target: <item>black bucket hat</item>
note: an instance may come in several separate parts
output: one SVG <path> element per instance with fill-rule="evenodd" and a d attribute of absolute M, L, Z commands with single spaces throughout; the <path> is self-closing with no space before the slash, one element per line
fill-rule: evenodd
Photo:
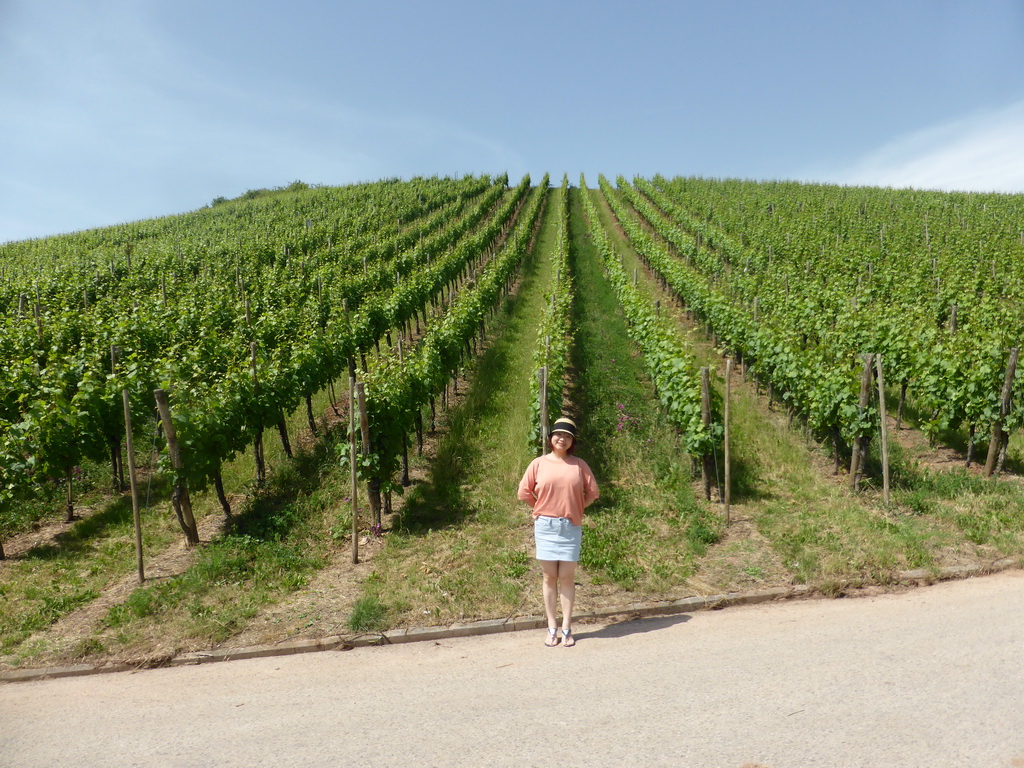
<path fill-rule="evenodd" d="M 575 440 L 577 433 L 577 427 L 574 421 L 566 417 L 559 417 L 553 424 L 549 433 L 553 434 L 556 432 L 562 432 L 570 434 Z"/>

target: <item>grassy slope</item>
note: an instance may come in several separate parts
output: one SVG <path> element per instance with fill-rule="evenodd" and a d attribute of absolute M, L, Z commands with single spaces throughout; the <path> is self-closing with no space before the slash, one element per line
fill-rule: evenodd
<path fill-rule="evenodd" d="M 577 285 L 576 321 L 577 343 L 573 363 L 577 378 L 576 399 L 580 411 L 583 441 L 580 454 L 590 462 L 601 485 L 602 498 L 590 509 L 581 562 L 585 574 L 595 582 L 649 596 L 663 595 L 680 587 L 693 572 L 694 561 L 719 534 L 720 526 L 714 513 L 694 497 L 690 458 L 683 453 L 675 432 L 664 423 L 640 355 L 628 339 L 623 315 L 589 238 L 577 195 L 590 193 L 573 190 L 571 214 L 572 253 Z"/>

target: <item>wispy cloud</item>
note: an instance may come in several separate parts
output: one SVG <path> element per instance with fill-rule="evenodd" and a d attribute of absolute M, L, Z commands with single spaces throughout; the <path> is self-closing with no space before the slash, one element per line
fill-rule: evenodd
<path fill-rule="evenodd" d="M 846 184 L 918 188 L 925 189 L 1024 193 L 1024 101 L 1002 109 L 982 113 L 901 137 L 866 155 L 847 167 L 830 171 L 812 170 L 802 174 L 802 178 Z"/>
<path fill-rule="evenodd" d="M 0 35 L 0 99 L 6 108 L 0 138 L 8 156 L 0 167 L 0 242 L 178 212 L 201 206 L 219 195 L 234 196 L 252 188 L 284 185 L 298 178 L 311 183 L 342 184 L 390 176 L 500 172 L 526 166 L 515 150 L 443 116 L 417 113 L 397 104 L 385 113 L 369 113 L 346 103 L 342 95 L 322 93 L 305 83 L 300 71 L 281 71 L 275 80 L 228 75 L 221 50 L 197 49 L 161 29 L 144 9 L 127 0 L 109 0 L 87 8 L 60 0 L 49 0 L 40 6 L 21 4 L 16 18 Z"/>

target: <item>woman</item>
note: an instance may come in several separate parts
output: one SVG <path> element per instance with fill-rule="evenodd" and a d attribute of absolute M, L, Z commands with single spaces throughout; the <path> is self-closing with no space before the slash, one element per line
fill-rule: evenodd
<path fill-rule="evenodd" d="M 566 648 L 576 644 L 571 632 L 572 613 L 575 595 L 575 572 L 580 550 L 584 509 L 597 499 L 599 494 L 595 478 L 587 463 L 573 455 L 575 448 L 576 424 L 569 418 L 561 417 L 553 424 L 549 440 L 550 453 L 533 459 L 518 487 L 518 498 L 526 502 L 533 510 L 536 551 L 536 558 L 540 561 L 543 574 L 542 590 L 548 626 L 547 646 L 552 647 L 559 645 L 556 605 L 560 593 L 562 610 L 561 641 Z"/>

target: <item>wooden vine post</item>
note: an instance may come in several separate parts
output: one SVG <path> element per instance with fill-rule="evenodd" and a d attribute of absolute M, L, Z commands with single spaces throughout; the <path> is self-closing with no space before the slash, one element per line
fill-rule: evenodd
<path fill-rule="evenodd" d="M 121 447 L 121 441 L 119 436 L 112 435 L 109 442 L 111 457 L 112 481 L 112 489 L 115 494 L 119 494 L 125 487 L 125 485 Z M 117 376 L 119 347 L 113 345 L 110 347 L 111 363 L 111 374 Z"/>
<path fill-rule="evenodd" d="M 409 471 L 408 448 L 408 434 L 403 431 L 402 438 L 402 466 L 401 483 L 403 487 L 408 487 L 411 483 Z M 400 365 L 404 366 L 404 333 L 398 337 L 398 353 Z"/>
<path fill-rule="evenodd" d="M 73 474 L 74 470 L 73 466 L 69 465 L 65 468 L 66 490 L 66 511 L 65 522 L 71 522 L 77 519 L 74 510 L 74 493 Z"/>
<path fill-rule="evenodd" d="M 317 434 L 317 429 L 312 406 L 312 396 L 308 392 L 305 396 L 307 415 L 307 421 L 311 435 L 315 437 Z"/>
<path fill-rule="evenodd" d="M 726 362 L 725 376 L 724 419 L 724 514 L 726 526 L 730 525 L 731 487 L 730 425 L 730 410 L 731 388 L 732 359 L 727 357 Z"/>
<path fill-rule="evenodd" d="M 358 382 L 355 386 L 357 404 L 359 412 L 362 443 L 362 451 L 364 455 L 370 455 L 371 449 L 368 416 L 365 397 L 365 389 L 362 382 Z M 379 530 L 381 523 L 381 500 L 379 482 L 376 478 L 367 478 L 367 489 L 371 510 L 371 524 L 374 531 Z"/>
<path fill-rule="evenodd" d="M 256 428 L 256 433 L 254 439 L 254 457 L 256 469 L 256 481 L 258 485 L 263 485 L 266 479 L 266 471 L 263 442 L 263 425 L 259 424 Z M 257 354 L 257 344 L 255 341 L 251 343 L 251 362 L 253 377 L 254 393 L 258 399 L 260 387 L 258 375 Z"/>
<path fill-rule="evenodd" d="M 547 366 L 543 366 L 538 370 L 539 386 L 540 421 L 541 431 L 541 451 L 542 455 L 548 453 L 549 421 L 549 417 L 547 407 L 547 388 L 548 384 L 547 379 Z"/>
<path fill-rule="evenodd" d="M 288 458 L 294 458 L 290 443 L 287 428 L 287 423 L 283 411 L 280 411 L 278 418 L 277 425 L 283 449 Z"/>
<path fill-rule="evenodd" d="M 867 441 L 863 435 L 858 434 L 855 438 L 851 457 L 850 480 L 851 486 L 855 491 L 859 490 L 860 480 L 863 474 L 863 468 L 866 462 L 866 445 Z M 869 403 L 872 372 L 873 355 L 867 353 L 864 357 L 864 366 L 862 375 L 858 409 L 858 414 L 861 419 Z"/>
<path fill-rule="evenodd" d="M 176 474 L 171 498 L 173 507 L 181 527 L 185 535 L 188 546 L 196 546 L 199 542 L 199 536 L 191 505 L 187 485 L 182 475 L 182 471 L 184 467 L 181 457 L 175 429 L 171 416 L 166 391 L 157 388 L 154 393 L 173 467 Z"/>
<path fill-rule="evenodd" d="M 358 483 L 357 460 L 357 440 L 355 426 L 356 398 L 355 393 L 356 382 L 354 375 L 350 375 L 349 384 L 349 422 L 350 444 L 351 490 L 352 518 L 352 563 L 356 565 L 359 561 L 358 524 Z"/>
<path fill-rule="evenodd" d="M 880 353 L 876 357 L 876 369 L 879 400 L 881 448 L 882 452 L 883 482 L 883 500 L 887 508 L 890 504 L 890 477 L 888 435 L 886 416 L 886 401 L 882 357 Z"/>
<path fill-rule="evenodd" d="M 985 469 L 985 476 L 990 478 L 997 469 L 997 462 L 1001 468 L 1002 463 L 1001 458 L 1005 456 L 1005 450 L 1009 435 L 1003 431 L 1002 426 L 1009 411 L 1012 393 L 1013 382 L 1015 377 L 1019 351 L 1019 347 L 1015 347 L 1010 350 L 1010 354 L 1001 395 L 999 417 L 993 427 Z"/>
<path fill-rule="evenodd" d="M 122 389 L 125 422 L 127 459 L 129 474 L 129 479 L 132 501 L 138 579 L 140 584 L 144 583 L 145 577 L 143 559 L 141 522 L 139 503 L 139 496 L 135 470 L 132 428 L 129 393 L 127 389 Z"/>
<path fill-rule="evenodd" d="M 709 367 L 700 368 L 701 378 L 701 411 L 702 421 L 706 430 L 710 433 L 711 421 L 710 378 Z M 702 475 L 705 499 L 710 501 L 712 480 L 714 475 L 714 460 L 711 452 L 706 452 L 702 458 Z"/>

